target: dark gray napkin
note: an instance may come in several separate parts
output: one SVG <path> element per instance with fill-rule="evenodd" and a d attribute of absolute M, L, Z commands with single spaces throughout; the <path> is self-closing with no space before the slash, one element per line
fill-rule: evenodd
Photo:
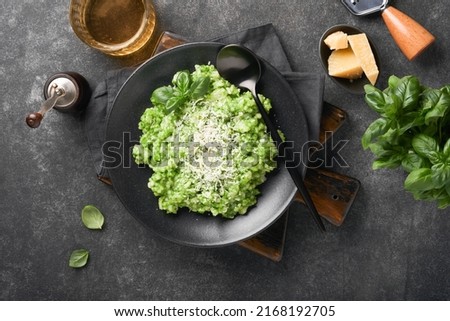
<path fill-rule="evenodd" d="M 324 81 L 322 74 L 307 72 L 293 72 L 287 58 L 275 29 L 271 23 L 261 26 L 234 33 L 210 40 L 227 44 L 233 43 L 240 44 L 248 48 L 267 61 L 282 73 L 297 96 L 300 104 L 299 108 L 303 109 L 308 124 L 310 140 L 317 140 L 319 134 L 322 109 Z M 85 113 L 85 129 L 89 145 L 98 177 L 108 177 L 107 171 L 103 166 L 102 146 L 105 140 L 107 120 L 115 98 L 121 86 L 136 68 L 125 68 L 107 72 L 105 80 L 99 83 L 93 93 Z"/>

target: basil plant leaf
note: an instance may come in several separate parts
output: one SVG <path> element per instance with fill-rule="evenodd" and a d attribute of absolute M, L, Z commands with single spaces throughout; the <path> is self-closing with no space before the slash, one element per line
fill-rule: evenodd
<path fill-rule="evenodd" d="M 450 196 L 445 197 L 447 198 L 439 199 L 438 202 L 438 208 L 441 209 L 446 209 L 449 205 L 450 207 Z"/>
<path fill-rule="evenodd" d="M 364 149 L 367 149 L 372 141 L 376 138 L 382 135 L 387 132 L 389 128 L 389 124 L 387 120 L 384 118 L 379 118 L 370 124 L 363 135 L 361 141 L 362 145 Z"/>
<path fill-rule="evenodd" d="M 444 86 L 440 89 L 441 91 L 446 93 L 450 95 L 450 84 L 448 84 Z"/>
<path fill-rule="evenodd" d="M 389 77 L 388 82 L 388 89 L 391 91 L 395 91 L 401 79 L 398 77 L 394 75 L 393 75 Z"/>
<path fill-rule="evenodd" d="M 443 154 L 435 151 L 431 151 L 428 156 L 428 160 L 434 165 L 442 165 L 443 161 Z"/>
<path fill-rule="evenodd" d="M 405 171 L 409 173 L 417 169 L 424 167 L 426 163 L 422 157 L 413 152 L 412 151 L 411 153 L 407 154 L 402 161 L 402 166 Z"/>
<path fill-rule="evenodd" d="M 418 134 L 413 138 L 412 143 L 412 147 L 414 148 L 415 152 L 421 156 L 428 158 L 433 155 L 435 154 L 432 154 L 439 151 L 439 147 L 437 141 L 433 138 L 424 134 Z"/>
<path fill-rule="evenodd" d="M 429 190 L 434 189 L 434 185 L 432 177 L 432 172 L 430 168 L 421 168 L 411 172 L 407 177 L 404 183 L 405 189 L 409 191 L 425 191 Z"/>
<path fill-rule="evenodd" d="M 437 105 L 444 104 L 448 104 L 448 98 L 449 100 L 448 94 L 446 91 L 437 89 L 428 88 L 423 91 L 422 96 L 422 108 L 425 110 L 429 110 L 433 108 Z"/>
<path fill-rule="evenodd" d="M 437 123 L 432 123 L 426 126 L 425 126 L 421 132 L 421 133 L 431 137 L 437 137 L 438 134 L 439 136 L 439 131 L 440 129 Z"/>
<path fill-rule="evenodd" d="M 383 114 L 385 109 L 386 104 L 386 98 L 390 96 L 388 96 L 380 90 L 375 87 L 371 85 L 365 85 L 364 88 L 366 94 L 365 95 L 365 100 L 369 107 L 373 109 L 375 111 L 380 114 Z"/>
<path fill-rule="evenodd" d="M 392 152 L 390 155 L 384 156 L 377 159 L 373 162 L 372 167 L 375 170 L 383 168 L 387 168 L 391 169 L 396 168 L 401 165 L 403 157 L 403 155 L 399 153 Z"/>
<path fill-rule="evenodd" d="M 81 216 L 83 224 L 88 228 L 91 229 L 101 229 L 104 223 L 104 217 L 102 214 L 95 206 L 91 205 L 86 205 L 82 210 Z"/>
<path fill-rule="evenodd" d="M 392 145 L 386 142 L 375 142 L 377 143 L 372 143 L 368 145 L 368 147 L 373 154 L 378 158 L 379 158 L 391 155 L 392 153 Z"/>
<path fill-rule="evenodd" d="M 404 134 L 406 132 L 410 129 L 414 127 L 420 126 L 424 124 L 424 119 L 425 118 L 421 117 L 420 112 L 416 111 L 412 112 L 409 112 L 403 115 L 401 119 L 399 121 L 398 119 L 399 131 L 400 134 Z"/>
<path fill-rule="evenodd" d="M 402 109 L 402 99 L 395 95 L 389 95 L 391 96 L 387 96 L 385 100 L 386 102 L 384 109 L 384 113 L 386 117 L 398 123 L 398 119 L 399 119 L 403 110 Z"/>
<path fill-rule="evenodd" d="M 447 161 L 449 161 L 450 163 L 450 137 L 446 142 L 443 148 L 443 154 L 445 158 L 446 156 Z"/>
<path fill-rule="evenodd" d="M 432 166 L 432 178 L 436 188 L 444 188 L 449 181 L 450 183 L 450 166 L 446 166 L 445 164 L 439 164 Z"/>
<path fill-rule="evenodd" d="M 447 197 L 445 190 L 441 188 L 435 188 L 427 190 L 420 192 L 414 192 L 412 193 L 416 194 L 417 199 L 429 201 L 433 201 L 442 199 Z"/>
<path fill-rule="evenodd" d="M 421 86 L 417 77 L 411 76 L 406 76 L 399 80 L 396 87 L 393 92 L 402 102 L 402 108 L 408 110 L 413 110 L 417 109 L 418 105 L 419 97 L 422 90 Z"/>
<path fill-rule="evenodd" d="M 77 249 L 72 252 L 70 257 L 69 260 L 69 266 L 73 268 L 79 268 L 84 267 L 87 263 L 89 256 L 89 251 L 85 249 Z"/>
<path fill-rule="evenodd" d="M 432 123 L 432 122 L 436 122 L 439 119 L 444 117 L 450 110 L 450 95 L 449 95 L 442 93 L 439 97 L 439 99 L 432 108 L 432 109 L 427 112 L 425 116 L 425 124 L 428 125 Z"/>

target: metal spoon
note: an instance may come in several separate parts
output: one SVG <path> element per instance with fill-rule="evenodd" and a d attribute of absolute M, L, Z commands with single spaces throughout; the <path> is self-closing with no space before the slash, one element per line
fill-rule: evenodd
<path fill-rule="evenodd" d="M 259 99 L 256 90 L 256 86 L 261 76 L 261 68 L 260 61 L 254 53 L 246 48 L 239 45 L 232 44 L 224 47 L 218 52 L 216 65 L 220 75 L 238 87 L 247 89 L 251 92 L 265 123 L 268 128 L 272 138 L 276 144 L 279 150 L 283 148 L 282 140 L 277 129 L 272 122 Z M 321 230 L 325 232 L 325 227 L 309 194 L 299 171 L 291 166 L 287 166 L 288 171 L 301 194 L 315 221 Z M 284 149 L 280 155 L 284 155 L 284 161 L 290 160 L 294 159 L 293 154 L 291 149 Z"/>

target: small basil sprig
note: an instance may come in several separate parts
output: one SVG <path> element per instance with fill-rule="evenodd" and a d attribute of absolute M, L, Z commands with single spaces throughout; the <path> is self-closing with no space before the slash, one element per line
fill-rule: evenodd
<path fill-rule="evenodd" d="M 153 105 L 163 105 L 167 114 L 171 113 L 179 108 L 187 101 L 194 98 L 196 100 L 201 98 L 208 92 L 210 84 L 210 77 L 200 77 L 194 80 L 188 70 L 184 70 L 176 73 L 172 80 L 172 85 L 160 87 L 153 91 L 150 99 Z"/>
<path fill-rule="evenodd" d="M 408 76 L 401 78 L 390 76 L 388 83 L 388 87 L 382 91 L 371 85 L 365 85 L 365 100 L 368 105 L 381 116 L 368 126 L 361 140 L 364 149 L 370 149 L 376 157 L 373 163 L 373 169 L 384 168 L 395 168 L 401 165 L 405 171 L 409 173 L 404 183 L 405 189 L 411 192 L 415 199 L 438 201 L 438 208 L 445 208 L 450 205 L 450 85 L 446 85 L 439 89 L 426 88 L 420 84 L 416 76 Z"/>

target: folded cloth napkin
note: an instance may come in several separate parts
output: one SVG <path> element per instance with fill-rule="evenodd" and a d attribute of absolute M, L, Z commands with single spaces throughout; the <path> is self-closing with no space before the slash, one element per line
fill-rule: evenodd
<path fill-rule="evenodd" d="M 212 41 L 228 44 L 233 43 L 240 44 L 248 48 L 264 59 L 281 72 L 297 95 L 299 102 L 307 120 L 310 140 L 317 140 L 319 134 L 322 109 L 324 81 L 323 76 L 317 73 L 309 72 L 293 72 L 287 58 L 275 29 L 272 24 L 266 24 L 261 26 L 241 31 L 213 39 Z M 108 178 L 108 172 L 103 166 L 102 146 L 105 140 L 107 120 L 115 98 L 121 86 L 136 68 L 124 68 L 119 70 L 109 71 L 103 81 L 98 84 L 93 93 L 85 113 L 85 130 L 98 177 Z"/>

